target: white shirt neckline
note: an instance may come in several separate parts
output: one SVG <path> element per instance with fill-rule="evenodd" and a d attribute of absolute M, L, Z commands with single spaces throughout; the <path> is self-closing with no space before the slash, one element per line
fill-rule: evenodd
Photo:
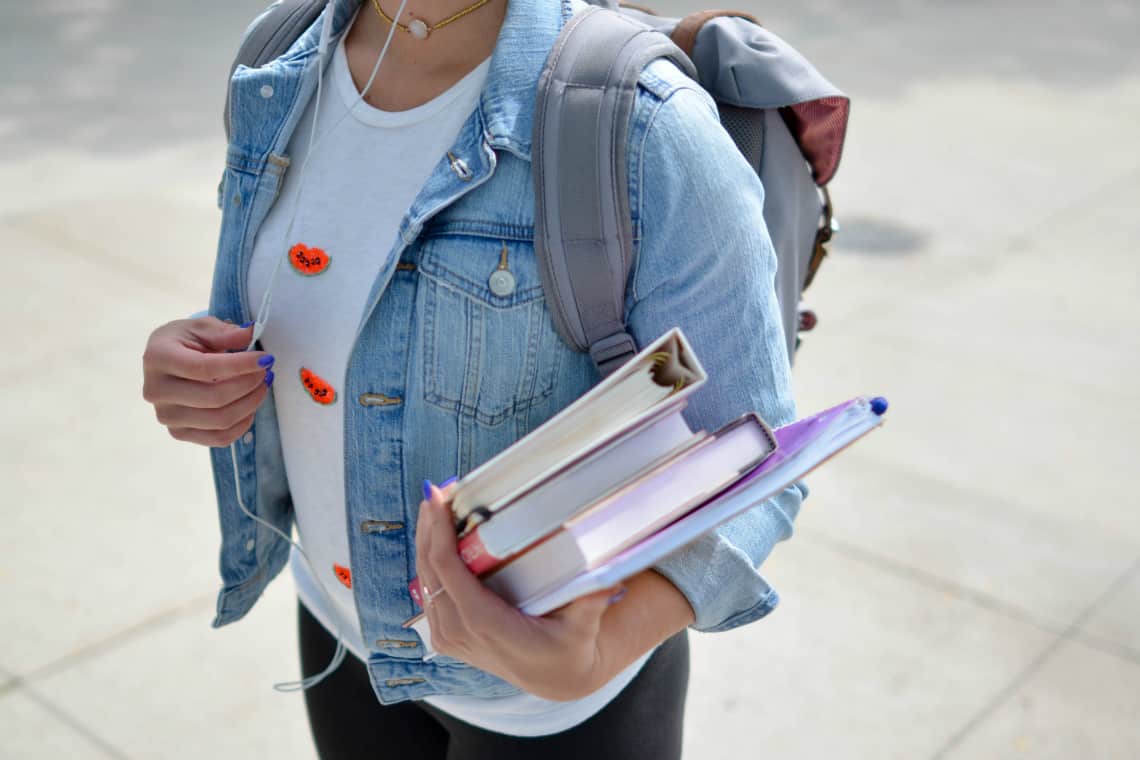
<path fill-rule="evenodd" d="M 367 125 L 381 127 L 400 127 L 423 122 L 440 113 L 472 87 L 485 81 L 491 58 L 487 58 L 457 82 L 439 95 L 425 103 L 404 111 L 388 111 L 376 108 L 363 100 L 350 73 L 343 36 L 335 50 L 332 63 L 334 80 L 344 105 L 355 119 Z M 373 89 L 383 87 L 385 78 L 383 64 L 372 85 Z"/>

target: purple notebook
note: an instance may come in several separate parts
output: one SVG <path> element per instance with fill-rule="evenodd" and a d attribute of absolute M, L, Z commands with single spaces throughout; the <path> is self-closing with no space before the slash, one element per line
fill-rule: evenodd
<path fill-rule="evenodd" d="M 610 560 L 604 565 L 576 577 L 557 590 L 543 594 L 520 605 L 523 611 L 533 615 L 545 614 L 583 595 L 612 586 L 649 567 L 665 556 L 742 512 L 775 495 L 881 424 L 886 405 L 885 399 L 858 397 L 775 430 L 777 450 L 732 486 L 665 528 Z"/>

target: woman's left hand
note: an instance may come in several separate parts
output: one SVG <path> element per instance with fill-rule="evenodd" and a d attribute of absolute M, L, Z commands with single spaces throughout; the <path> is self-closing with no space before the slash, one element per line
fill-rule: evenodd
<path fill-rule="evenodd" d="M 417 574 L 424 587 L 436 595 L 423 603 L 430 625 L 432 646 L 436 651 L 496 675 L 537 696 L 554 700 L 572 700 L 588 695 L 616 676 L 626 664 L 608 655 L 604 645 L 602 620 L 620 586 L 588 595 L 540 618 L 526 615 L 483 586 L 459 558 L 454 524 L 442 490 L 432 485 L 430 500 L 421 501 L 417 527 Z"/>

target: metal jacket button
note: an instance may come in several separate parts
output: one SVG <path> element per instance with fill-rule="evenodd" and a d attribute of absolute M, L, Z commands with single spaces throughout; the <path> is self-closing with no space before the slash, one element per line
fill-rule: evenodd
<path fill-rule="evenodd" d="M 509 269 L 508 264 L 508 250 L 504 242 L 501 252 L 499 263 L 496 269 L 490 276 L 488 282 L 491 292 L 495 295 L 501 297 L 509 296 L 516 289 L 516 280 L 513 274 Z"/>
<path fill-rule="evenodd" d="M 380 533 L 404 529 L 404 523 L 395 521 L 373 520 L 365 520 L 361 522 L 360 527 L 362 534 Z"/>
<path fill-rule="evenodd" d="M 463 181 L 468 181 L 472 179 L 473 175 L 466 161 L 461 158 L 456 157 L 453 153 L 449 152 L 447 154 L 452 171 Z"/>
<path fill-rule="evenodd" d="M 357 398 L 361 406 L 382 406 L 395 405 L 401 403 L 401 398 L 388 396 L 381 393 L 363 393 Z"/>
<path fill-rule="evenodd" d="M 374 646 L 378 649 L 395 648 L 410 648 L 419 646 L 418 642 L 402 640 L 382 639 L 377 639 Z"/>

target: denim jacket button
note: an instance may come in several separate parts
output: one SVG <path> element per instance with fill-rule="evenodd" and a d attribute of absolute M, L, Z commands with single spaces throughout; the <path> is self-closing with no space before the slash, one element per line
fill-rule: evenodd
<path fill-rule="evenodd" d="M 260 88 L 260 96 L 266 99 L 271 98 L 274 94 L 274 89 L 271 85 L 267 84 Z"/>
<path fill-rule="evenodd" d="M 511 271 L 499 269 L 492 273 L 488 281 L 490 289 L 494 295 L 502 297 L 508 296 L 515 291 L 516 281 Z"/>
<path fill-rule="evenodd" d="M 242 437 L 242 443 L 246 445 L 252 444 L 254 439 L 254 435 L 251 431 L 247 431 Z"/>
<path fill-rule="evenodd" d="M 452 153 L 448 151 L 447 156 L 451 169 L 460 179 L 466 182 L 472 179 L 473 174 L 465 160 L 456 156 Z"/>
<path fill-rule="evenodd" d="M 254 539 L 251 539 L 246 542 L 245 546 L 246 550 L 250 552 L 254 551 L 256 544 Z"/>

